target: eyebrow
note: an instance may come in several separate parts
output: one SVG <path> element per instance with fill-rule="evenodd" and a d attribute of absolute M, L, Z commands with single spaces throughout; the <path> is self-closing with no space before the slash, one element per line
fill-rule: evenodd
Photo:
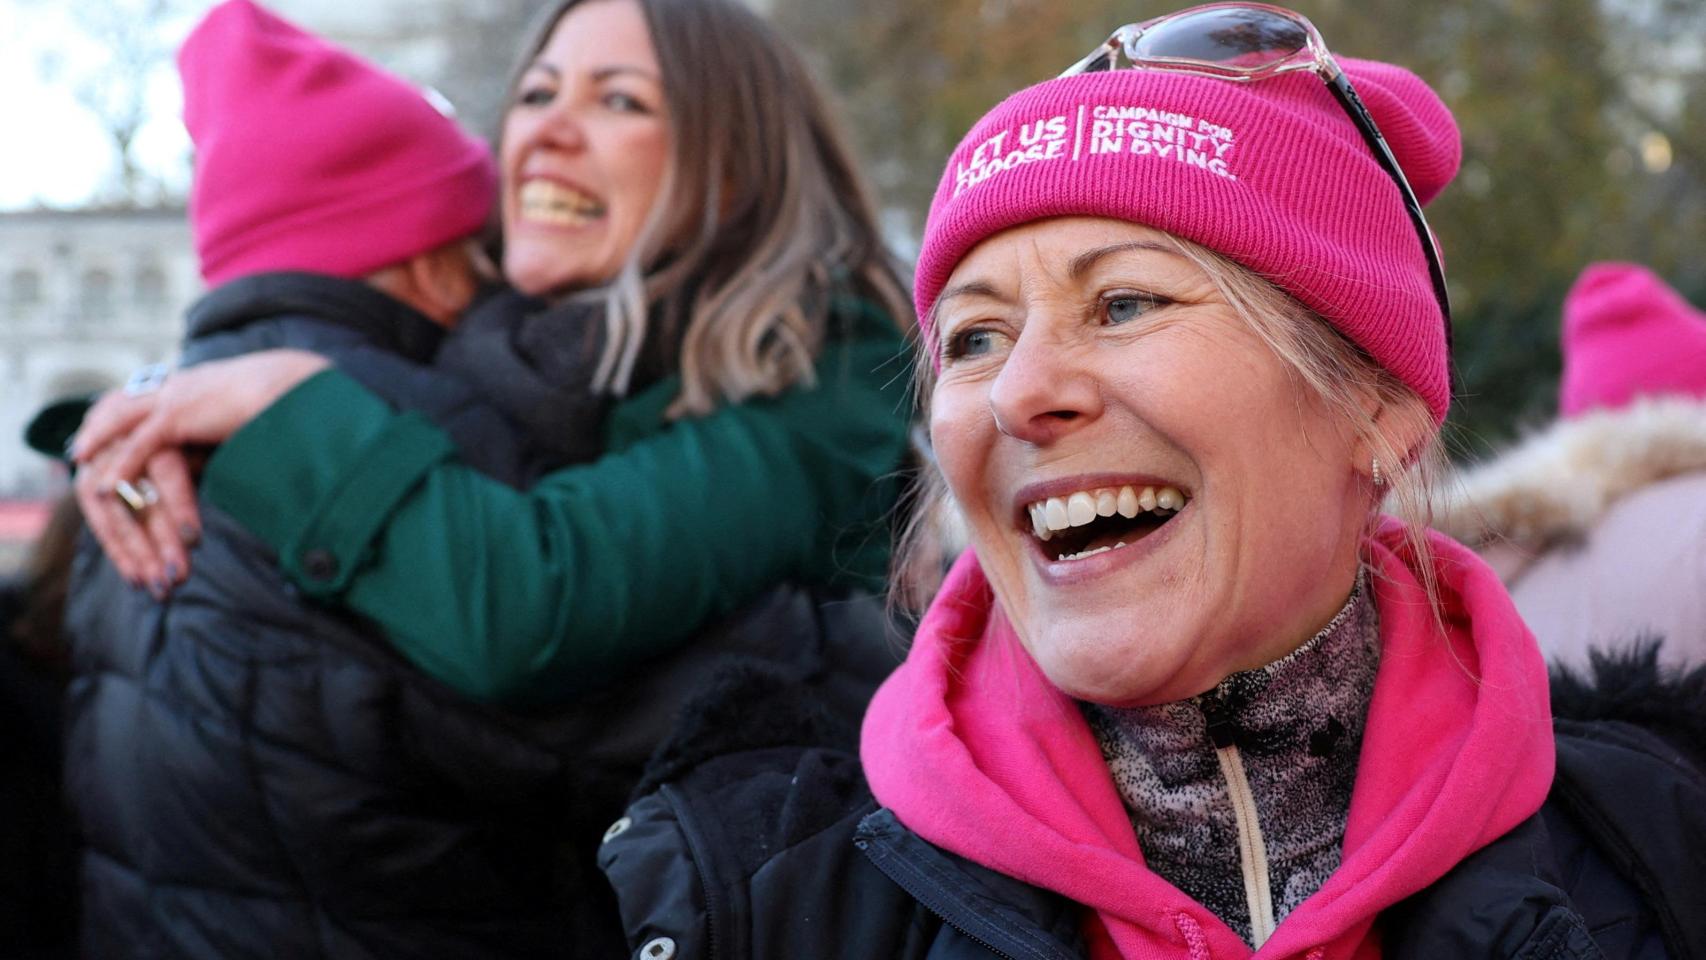
<path fill-rule="evenodd" d="M 612 65 L 599 68 L 591 74 L 593 81 L 601 81 L 616 75 L 632 74 L 661 84 L 661 78 L 654 72 L 641 67 L 629 65 Z M 557 79 L 561 79 L 563 72 L 553 64 L 541 60 L 530 63 L 525 72 L 542 71 Z"/>
<path fill-rule="evenodd" d="M 1072 258 L 1068 265 L 1068 275 L 1074 280 L 1079 279 L 1099 261 L 1109 256 L 1125 252 L 1140 250 L 1165 254 L 1178 257 L 1178 251 L 1160 242 L 1149 240 L 1136 240 L 1102 246 L 1083 252 Z"/>
<path fill-rule="evenodd" d="M 635 75 L 661 85 L 661 78 L 653 71 L 638 66 L 628 65 L 612 65 L 597 69 L 592 74 L 592 78 L 596 81 L 601 81 L 617 75 L 626 74 Z"/>
<path fill-rule="evenodd" d="M 1178 251 L 1158 241 L 1140 240 L 1106 245 L 1080 253 L 1069 262 L 1068 271 L 1071 278 L 1078 279 L 1098 262 L 1106 257 L 1120 253 L 1137 250 L 1160 253 L 1178 257 Z M 1006 299 L 989 281 L 975 280 L 947 288 L 936 300 L 937 310 L 950 299 L 960 296 L 982 296 L 998 300 Z"/>
<path fill-rule="evenodd" d="M 991 283 L 981 280 L 975 280 L 950 287 L 943 292 L 937 299 L 936 305 L 938 309 L 950 299 L 961 296 L 982 296 L 999 300 L 1004 299 Z"/>

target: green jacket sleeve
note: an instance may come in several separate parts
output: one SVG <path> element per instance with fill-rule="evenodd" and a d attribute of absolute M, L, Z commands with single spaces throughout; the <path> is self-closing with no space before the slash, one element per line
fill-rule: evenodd
<path fill-rule="evenodd" d="M 292 391 L 222 445 L 206 466 L 203 495 L 273 546 L 287 575 L 311 597 L 346 605 L 380 623 L 401 652 L 429 673 L 474 697 L 519 702 L 559 701 L 691 636 L 710 618 L 729 612 L 785 578 L 824 583 L 862 565 L 869 570 L 873 541 L 886 558 L 886 516 L 906 444 L 906 374 L 898 335 L 832 342 L 818 365 L 818 385 L 719 409 L 707 417 L 673 422 L 590 463 L 549 474 L 530 491 L 517 492 L 460 464 L 444 436 L 418 416 L 399 414 L 339 372 L 322 372 Z"/>

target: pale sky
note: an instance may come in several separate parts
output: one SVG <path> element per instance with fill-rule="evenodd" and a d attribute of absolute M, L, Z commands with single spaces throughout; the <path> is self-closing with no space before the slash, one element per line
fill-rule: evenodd
<path fill-rule="evenodd" d="M 80 32 L 66 5 L 56 0 L 0 0 L 0 117 L 0 209 L 17 209 L 35 205 L 74 206 L 89 202 L 116 171 L 114 151 L 93 114 L 74 95 L 78 83 L 98 74 L 106 53 Z M 189 142 L 179 120 L 181 97 L 175 72 L 168 58 L 147 81 L 149 120 L 137 138 L 136 152 L 144 168 L 181 187 L 187 180 Z M 189 0 L 180 5 L 185 12 L 162 30 L 172 49 L 213 0 Z M 81 0 L 85 2 L 121 4 L 124 0 Z"/>
<path fill-rule="evenodd" d="M 78 206 L 99 199 L 98 192 L 114 181 L 117 167 L 114 149 L 94 114 L 78 100 L 75 91 L 95 78 L 110 61 L 110 53 L 83 31 L 73 11 L 141 10 L 162 0 L 0 0 L 0 211 L 37 205 Z M 418 0 L 264 0 L 265 5 L 286 18 L 387 63 L 380 48 L 395 34 L 394 24 L 417 13 Z M 168 52 L 147 80 L 147 120 L 134 149 L 142 168 L 182 191 L 188 187 L 190 143 L 181 125 L 181 92 L 175 67 Z M 219 0 L 164 0 L 172 14 L 158 29 L 164 51 L 175 51 L 201 16 Z"/>

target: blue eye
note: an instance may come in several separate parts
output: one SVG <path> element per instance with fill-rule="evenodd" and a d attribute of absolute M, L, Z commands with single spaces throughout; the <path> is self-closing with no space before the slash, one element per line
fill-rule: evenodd
<path fill-rule="evenodd" d="M 1112 325 L 1122 324 L 1139 317 L 1157 308 L 1172 303 L 1167 299 L 1153 294 L 1136 292 L 1122 292 L 1114 295 L 1104 296 L 1102 300 L 1104 314 L 1107 322 Z"/>
<path fill-rule="evenodd" d="M 971 329 L 958 332 L 950 336 L 943 346 L 943 354 L 945 359 L 951 360 L 988 354 L 994 347 L 996 335 L 993 331 L 985 329 Z"/>

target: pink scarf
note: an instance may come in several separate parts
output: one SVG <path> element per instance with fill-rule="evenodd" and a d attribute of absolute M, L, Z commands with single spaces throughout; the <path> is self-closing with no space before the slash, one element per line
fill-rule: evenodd
<path fill-rule="evenodd" d="M 1050 684 L 1018 642 L 971 553 L 961 556 L 921 627 L 906 663 L 880 689 L 863 723 L 862 760 L 876 798 L 913 831 L 944 849 L 1087 906 L 1084 930 L 1095 958 L 1362 960 L 1380 955 L 1373 925 L 1380 911 L 1435 881 L 1460 861 L 1537 811 L 1551 785 L 1554 757 L 1545 669 L 1538 649 L 1496 576 L 1470 551 L 1440 535 L 1430 534 L 1448 634 L 1437 631 L 1397 523 L 1387 522 L 1368 546 L 1382 635 L 1382 651 L 1344 841 L 1343 864 L 1321 889 L 1289 914 L 1257 955 L 1215 915 L 1148 869 L 1101 753 L 1076 704 Z"/>

